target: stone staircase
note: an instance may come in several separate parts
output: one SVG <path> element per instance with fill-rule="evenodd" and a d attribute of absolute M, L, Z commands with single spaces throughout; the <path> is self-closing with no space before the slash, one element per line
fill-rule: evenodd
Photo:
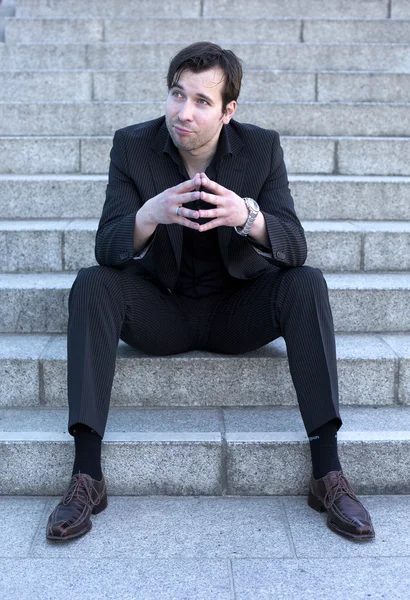
<path fill-rule="evenodd" d="M 115 129 L 161 115 L 166 95 L 165 76 L 170 56 L 189 42 L 205 38 L 233 49 L 244 60 L 245 76 L 237 119 L 280 131 L 297 211 L 306 229 L 309 251 L 307 263 L 325 271 L 336 327 L 343 428 L 339 434 L 341 459 L 346 473 L 359 494 L 410 493 L 408 462 L 410 439 L 410 3 L 406 0 L 296 0 L 278 1 L 174 0 L 137 2 L 129 0 L 16 0 L 15 17 L 10 1 L 0 11 L 5 23 L 4 43 L 0 43 L 0 431 L 0 494 L 61 494 L 67 483 L 73 456 L 72 437 L 67 433 L 66 336 L 68 294 L 79 268 L 94 265 L 94 238 L 104 199 L 110 146 Z M 308 445 L 290 378 L 283 339 L 241 357 L 196 352 L 170 357 L 149 357 L 120 342 L 109 420 L 103 450 L 103 465 L 111 494 L 241 495 L 305 494 L 310 470 Z"/>

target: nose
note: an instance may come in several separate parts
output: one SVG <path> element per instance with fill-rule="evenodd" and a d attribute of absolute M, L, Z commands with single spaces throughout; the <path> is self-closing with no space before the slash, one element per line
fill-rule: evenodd
<path fill-rule="evenodd" d="M 187 99 L 180 108 L 179 115 L 179 119 L 181 122 L 192 121 L 193 119 L 193 112 L 191 103 Z"/>

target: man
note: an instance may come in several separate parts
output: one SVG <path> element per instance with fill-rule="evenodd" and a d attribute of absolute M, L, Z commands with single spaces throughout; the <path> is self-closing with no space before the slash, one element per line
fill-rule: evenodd
<path fill-rule="evenodd" d="M 180 51 L 169 64 L 166 117 L 120 129 L 114 136 L 106 199 L 96 237 L 96 259 L 100 266 L 80 270 L 70 292 L 68 331 L 68 375 L 69 431 L 75 439 L 75 459 L 70 484 L 64 496 L 50 516 L 47 526 L 47 539 L 60 541 L 75 538 L 91 530 L 90 514 L 102 511 L 107 505 L 106 485 L 101 469 L 101 442 L 105 431 L 119 339 L 152 355 L 171 354 L 197 349 L 227 353 L 241 353 L 256 349 L 282 335 L 286 341 L 290 368 L 302 417 L 310 442 L 313 469 L 308 499 L 311 508 L 328 511 L 328 525 L 335 531 L 353 540 L 367 540 L 375 537 L 370 516 L 355 495 L 342 472 L 337 451 L 337 432 L 342 423 L 339 413 L 334 331 L 326 284 L 320 271 L 303 265 L 306 258 L 306 245 L 303 229 L 295 213 L 278 133 L 233 121 L 242 78 L 241 63 L 232 52 L 202 41 Z"/>

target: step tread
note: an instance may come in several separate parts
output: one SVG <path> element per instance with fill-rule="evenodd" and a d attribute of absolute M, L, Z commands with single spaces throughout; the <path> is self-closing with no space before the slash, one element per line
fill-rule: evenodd
<path fill-rule="evenodd" d="M 109 415 L 105 441 L 176 442 L 211 442 L 220 443 L 224 439 L 231 443 L 240 442 L 256 443 L 273 442 L 281 443 L 308 440 L 298 407 L 184 408 L 125 408 L 111 407 Z M 410 441 L 410 407 L 397 406 L 393 407 L 343 407 L 342 413 L 343 427 L 338 435 L 339 441 L 364 442 L 374 442 L 386 440 L 403 440 Z M 23 441 L 57 441 L 72 440 L 71 435 L 67 431 L 67 408 L 0 408 L 0 442 Z"/>
<path fill-rule="evenodd" d="M 382 273 L 325 273 L 325 277 L 327 281 L 329 289 L 374 290 L 406 290 L 410 289 L 410 272 L 399 273 L 389 272 Z M 76 276 L 76 273 L 55 273 L 46 272 L 42 273 L 4 273 L 0 274 L 0 290 L 13 289 L 66 289 L 71 286 Z"/>
<path fill-rule="evenodd" d="M 410 221 L 404 220 L 400 221 L 382 220 L 378 221 L 346 220 L 324 220 L 302 220 L 302 224 L 305 230 L 311 232 L 334 232 L 357 233 L 376 232 L 405 233 L 410 232 Z M 41 231 L 67 231 L 78 230 L 94 232 L 97 230 L 99 219 L 94 218 L 76 218 L 69 219 L 0 219 L 0 231 L 26 231 L 30 232 Z"/>

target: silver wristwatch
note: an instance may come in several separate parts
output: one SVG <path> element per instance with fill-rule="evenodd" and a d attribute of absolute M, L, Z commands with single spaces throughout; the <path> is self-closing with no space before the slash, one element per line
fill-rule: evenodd
<path fill-rule="evenodd" d="M 234 229 L 239 235 L 246 236 L 248 235 L 253 224 L 260 210 L 258 203 L 254 199 L 245 197 L 243 199 L 249 211 L 249 216 L 244 226 L 240 227 L 235 226 Z"/>

